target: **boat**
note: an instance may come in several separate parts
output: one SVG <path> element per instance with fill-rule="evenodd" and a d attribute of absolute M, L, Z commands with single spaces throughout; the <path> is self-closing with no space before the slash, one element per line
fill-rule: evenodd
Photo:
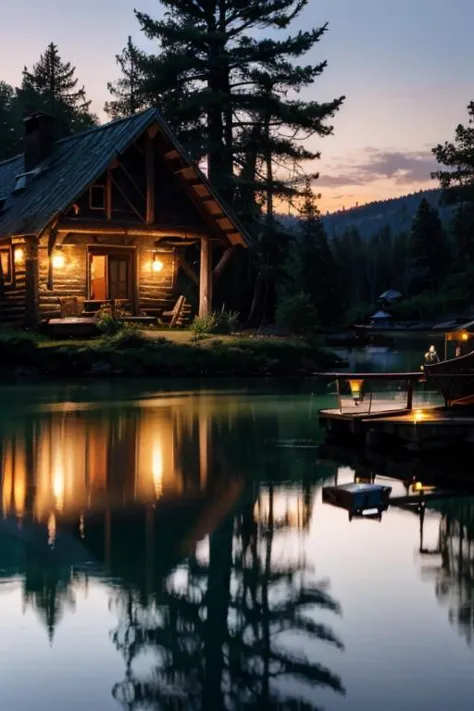
<path fill-rule="evenodd" d="M 474 327 L 474 321 L 469 323 L 459 327 L 454 330 L 445 332 L 445 340 L 444 359 L 436 362 L 429 362 L 429 357 L 432 346 L 427 354 L 428 360 L 423 367 L 426 378 L 442 395 L 448 408 L 457 405 L 467 405 L 474 404 L 474 352 L 471 348 L 470 342 L 474 335 L 468 328 Z M 455 355 L 449 359 L 450 348 L 454 346 Z"/>
<path fill-rule="evenodd" d="M 464 405 L 474 404 L 474 350 L 467 354 L 434 363 L 424 365 L 424 370 L 427 381 L 431 383 L 442 395 L 445 401 L 446 406 L 450 407 L 461 404 Z"/>
<path fill-rule="evenodd" d="M 323 502 L 347 510 L 349 514 L 349 521 L 355 516 L 368 517 L 377 517 L 380 521 L 382 512 L 387 510 L 389 503 L 389 499 L 392 489 L 391 487 L 382 485 L 366 483 L 350 483 L 345 485 L 323 487 L 322 494 Z"/>

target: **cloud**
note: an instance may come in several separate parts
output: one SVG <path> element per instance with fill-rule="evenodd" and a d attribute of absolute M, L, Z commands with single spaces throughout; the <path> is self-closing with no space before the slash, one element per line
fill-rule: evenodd
<path fill-rule="evenodd" d="M 323 187 L 364 186 L 379 180 L 390 180 L 395 184 L 400 186 L 426 182 L 430 180 L 430 174 L 437 169 L 437 163 L 431 151 L 406 152 L 383 150 L 368 147 L 364 149 L 364 154 L 367 158 L 355 164 L 350 160 L 346 166 L 336 166 L 342 171 L 338 174 L 322 174 L 315 184 L 318 188 Z"/>

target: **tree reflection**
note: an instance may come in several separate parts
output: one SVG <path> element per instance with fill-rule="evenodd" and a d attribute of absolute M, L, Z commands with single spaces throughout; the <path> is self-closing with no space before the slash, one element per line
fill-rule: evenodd
<path fill-rule="evenodd" d="M 275 491 L 271 484 L 267 490 L 265 515 L 261 516 L 253 496 L 248 496 L 235 517 L 229 517 L 210 535 L 208 560 L 195 555 L 168 577 L 146 606 L 140 604 L 139 591 L 131 589 L 123 592 L 117 601 L 120 623 L 113 633 L 113 641 L 125 658 L 126 666 L 125 680 L 114 687 L 113 695 L 127 710 L 187 708 L 192 709 L 317 709 L 314 703 L 305 701 L 317 686 L 344 694 L 341 679 L 327 668 L 311 659 L 314 647 L 322 641 L 342 649 L 342 643 L 329 627 L 314 620 L 314 614 L 319 608 L 338 614 L 340 609 L 323 584 L 315 582 L 304 559 L 284 560 L 276 545 L 275 508 Z M 135 663 L 143 657 L 151 668 L 147 676 L 139 675 Z"/>
<path fill-rule="evenodd" d="M 474 646 L 474 502 L 468 500 L 458 501 L 453 500 L 444 502 L 435 508 L 440 515 L 437 545 L 431 549 L 426 548 L 424 541 L 425 513 L 423 508 L 420 512 L 420 542 L 419 551 L 425 561 L 422 567 L 423 579 L 434 580 L 436 597 L 441 604 L 448 607 L 450 624 L 455 627 L 459 635 L 464 638 L 470 647 Z"/>
<path fill-rule="evenodd" d="M 474 501 L 452 501 L 443 503 L 439 534 L 439 553 L 441 557 L 441 566 L 437 569 L 435 587 L 437 598 L 449 608 L 449 620 L 470 647 L 474 647 Z"/>

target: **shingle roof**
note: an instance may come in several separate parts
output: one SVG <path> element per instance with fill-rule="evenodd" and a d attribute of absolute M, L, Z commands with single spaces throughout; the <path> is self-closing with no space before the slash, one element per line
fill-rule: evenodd
<path fill-rule="evenodd" d="M 173 135 L 160 113 L 155 109 L 149 109 L 141 113 L 97 127 L 57 142 L 50 157 L 39 166 L 38 175 L 29 179 L 25 190 L 14 192 L 17 176 L 24 172 L 24 157 L 21 155 L 0 163 L 0 199 L 6 199 L 0 210 L 0 237 L 40 233 L 75 202 L 85 189 L 102 175 L 117 154 L 123 153 L 150 125 L 156 122 L 172 146 L 181 165 L 186 167 L 178 172 L 185 183 L 191 175 L 201 186 L 201 190 L 191 192 L 194 201 L 200 204 L 201 211 L 206 210 L 208 203 L 218 204 L 220 214 L 215 215 L 215 209 L 207 214 L 217 231 L 223 231 L 233 243 L 249 244 L 249 238 L 233 213 L 215 194 L 202 172 L 198 169 Z M 219 225 L 219 218 L 223 217 L 233 226 L 231 233 L 229 225 Z"/>

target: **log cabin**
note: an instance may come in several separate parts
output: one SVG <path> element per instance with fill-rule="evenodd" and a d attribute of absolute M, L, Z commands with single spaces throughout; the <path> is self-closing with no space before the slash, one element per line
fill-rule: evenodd
<path fill-rule="evenodd" d="M 229 206 L 223 203 L 199 168 L 189 157 L 157 109 L 149 110 L 55 141 L 55 119 L 38 112 L 25 118 L 24 153 L 0 163 L 0 322 L 9 325 L 25 325 L 30 327 L 61 316 L 61 305 L 66 298 L 77 299 L 86 312 L 98 310 L 103 303 L 120 302 L 131 315 L 155 317 L 171 309 L 178 299 L 178 274 L 181 269 L 198 289 L 197 305 L 200 316 L 208 315 L 212 307 L 212 285 L 238 247 L 248 247 L 249 238 Z M 186 252 L 190 248 L 200 255 L 194 266 L 188 262 Z"/>

